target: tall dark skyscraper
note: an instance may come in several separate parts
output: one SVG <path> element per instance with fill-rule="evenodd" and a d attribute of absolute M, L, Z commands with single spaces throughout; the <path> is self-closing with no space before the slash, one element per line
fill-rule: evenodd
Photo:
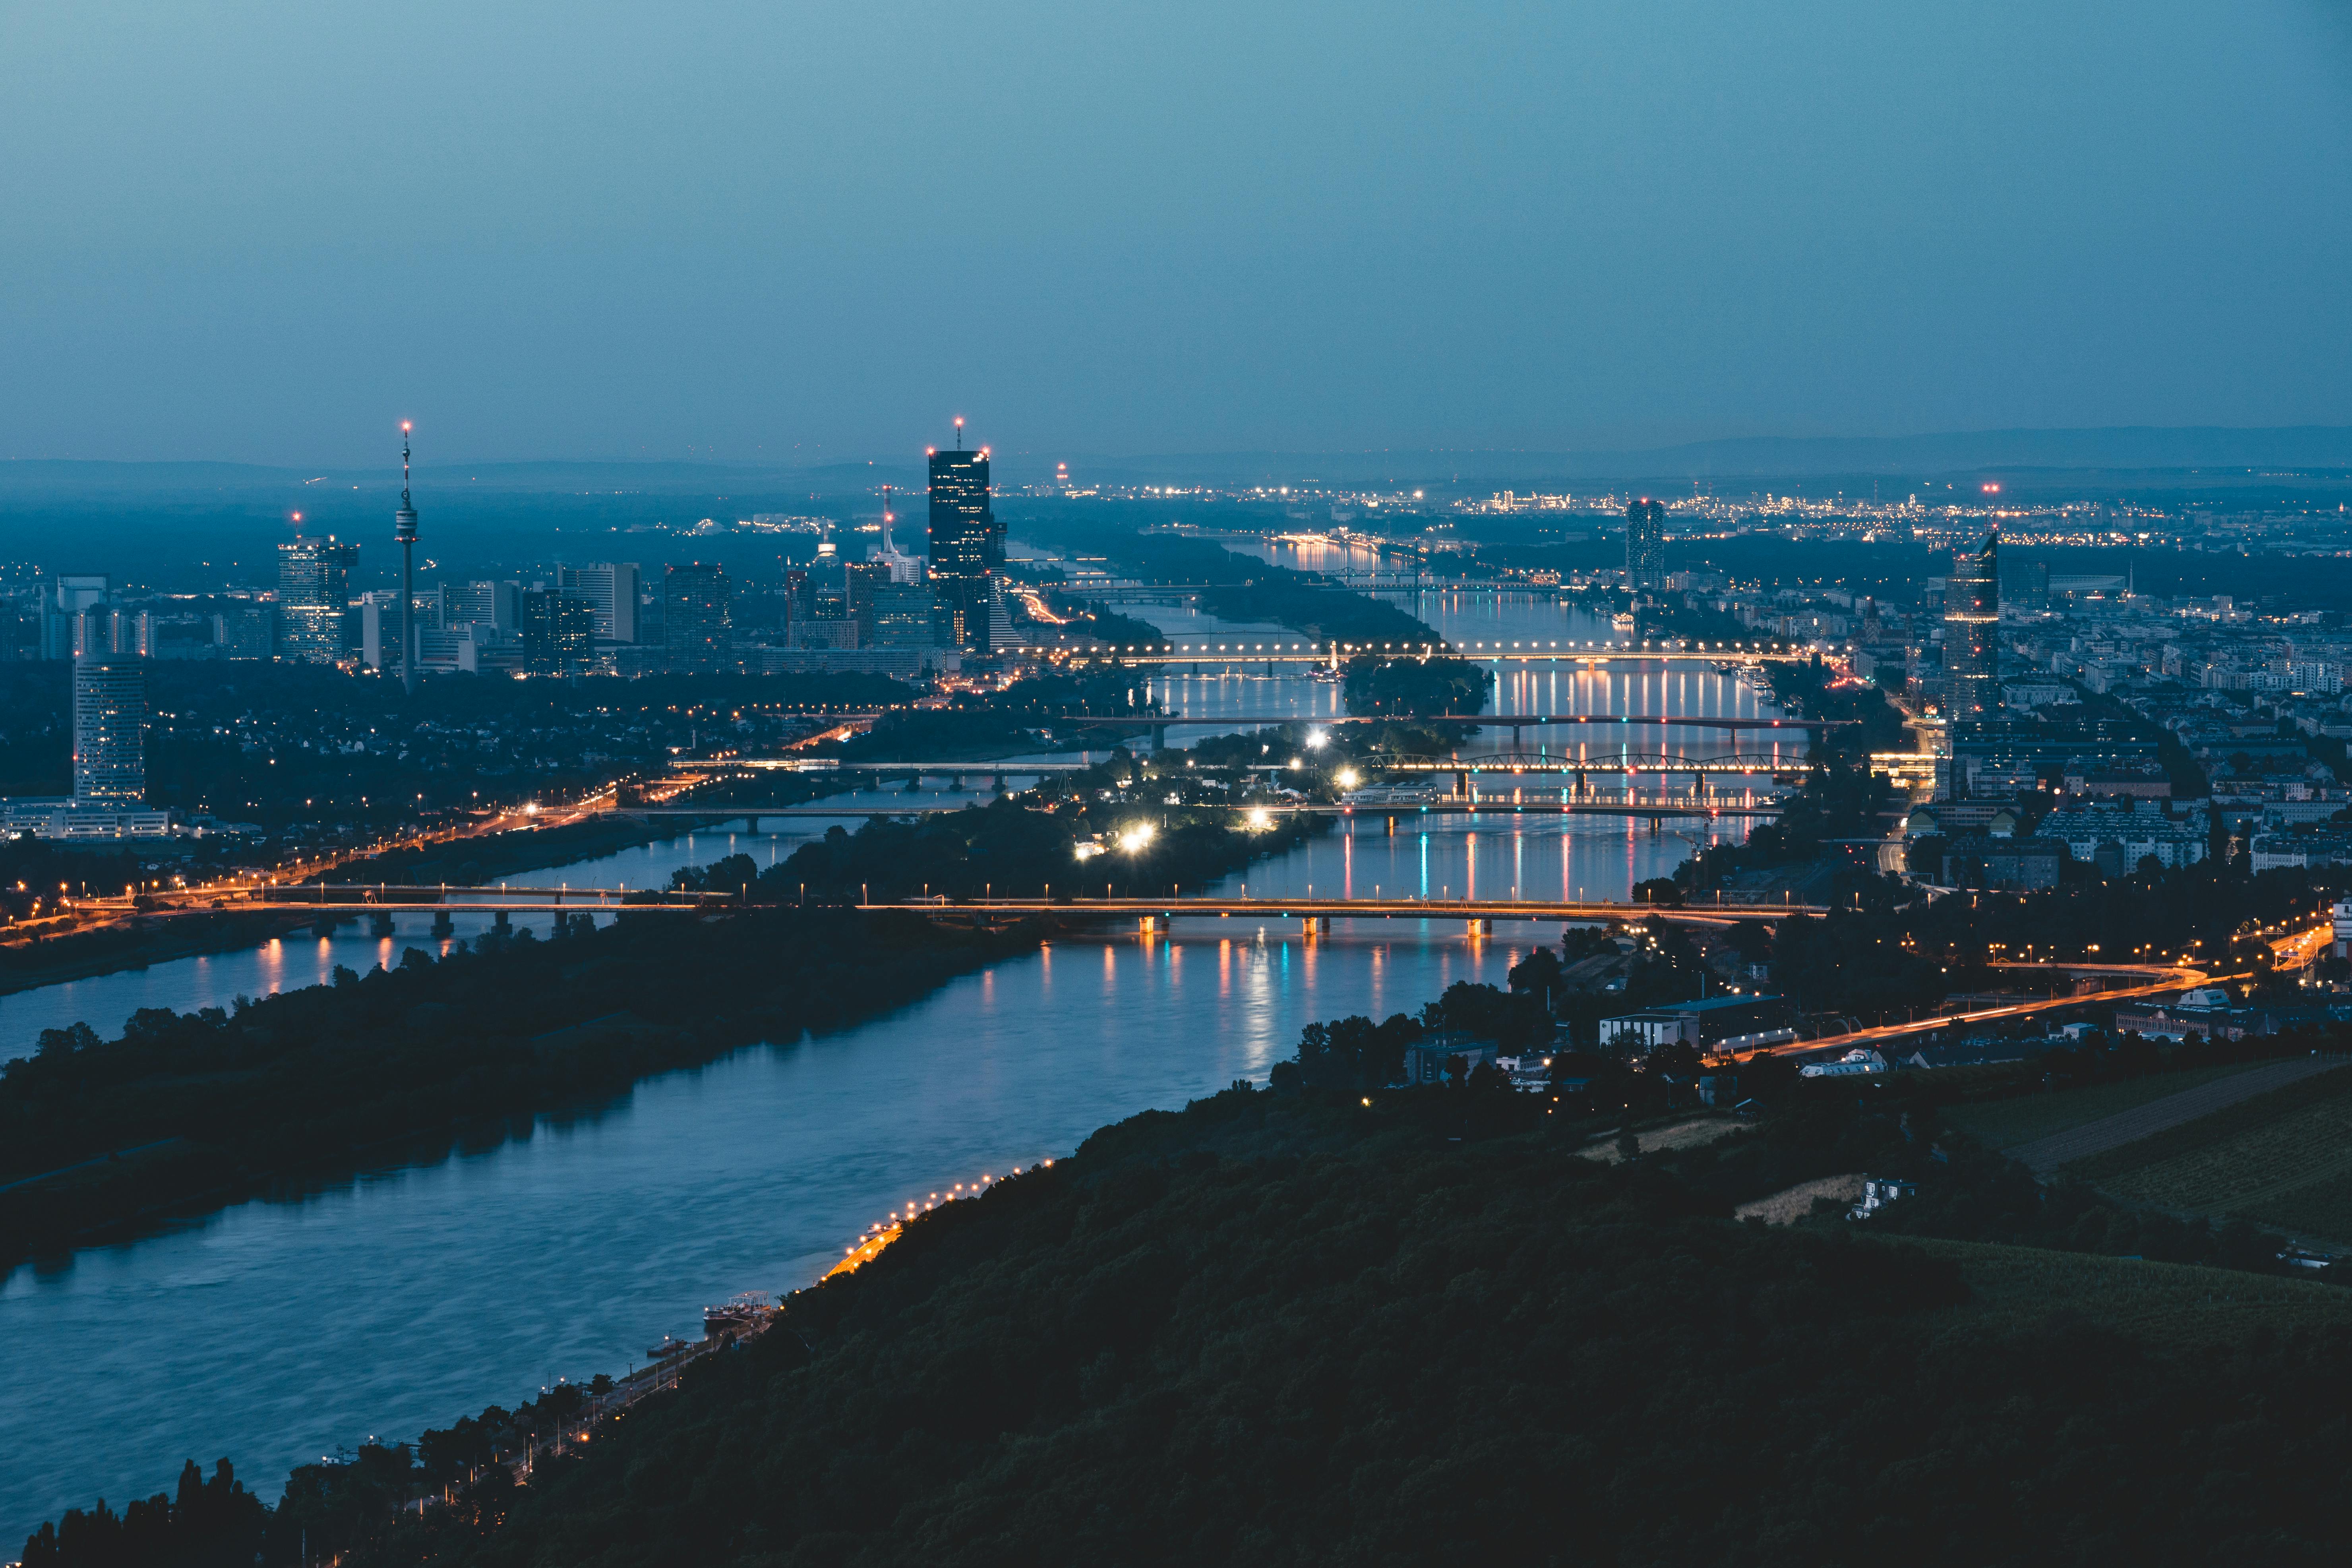
<path fill-rule="evenodd" d="M 286 656 L 299 661 L 333 664 L 342 656 L 342 619 L 349 606 L 351 578 L 358 564 L 358 545 L 338 543 L 331 535 L 324 540 L 300 538 L 279 544 L 278 602 L 281 641 Z"/>
<path fill-rule="evenodd" d="M 1644 497 L 1629 503 L 1626 509 L 1626 571 L 1629 586 L 1637 592 L 1653 592 L 1664 587 L 1664 531 L 1665 511 L 1662 502 Z"/>
<path fill-rule="evenodd" d="M 1958 721 L 1994 717 L 2002 706 L 1999 686 L 1998 640 L 2000 604 L 1997 523 L 1975 549 L 1956 551 L 1946 590 L 1944 660 L 1948 717 Z"/>
<path fill-rule="evenodd" d="M 79 658 L 74 666 L 73 692 L 74 744 L 73 756 L 74 801 L 79 805 L 121 808 L 145 803 L 144 733 L 148 719 L 142 666 L 133 658 Z"/>
<path fill-rule="evenodd" d="M 520 614 L 524 670 L 528 673 L 569 676 L 585 672 L 593 658 L 594 603 L 583 594 L 560 589 L 527 592 L 520 595 Z"/>
<path fill-rule="evenodd" d="M 992 515 L 989 450 L 961 448 L 961 419 L 957 420 L 957 448 L 929 452 L 929 558 L 930 578 L 952 645 L 982 654 L 990 650 L 991 577 L 1001 571 L 1004 561 L 1003 534 Z"/>
<path fill-rule="evenodd" d="M 668 666 L 672 670 L 710 670 L 718 668 L 731 654 L 730 583 L 724 570 L 716 564 L 669 565 L 665 574 L 664 633 Z"/>

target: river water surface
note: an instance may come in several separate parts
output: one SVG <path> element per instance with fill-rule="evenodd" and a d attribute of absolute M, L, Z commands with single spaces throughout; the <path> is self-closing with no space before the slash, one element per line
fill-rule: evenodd
<path fill-rule="evenodd" d="M 310 1192 L 257 1199 L 168 1230 L 18 1270 L 0 1284 L 0 1331 L 14 1363 L 0 1400 L 0 1550 L 67 1507 L 167 1489 L 183 1459 L 228 1458 L 270 1500 L 289 1468 L 376 1435 L 398 1440 L 495 1402 L 511 1405 L 556 1377 L 623 1370 L 666 1334 L 695 1335 L 700 1307 L 745 1290 L 785 1290 L 810 1282 L 868 1222 L 907 1199 L 1070 1149 L 1101 1124 L 1265 1076 L 1308 1021 L 1412 1010 L 1456 980 L 1495 981 L 1555 929 L 1507 922 L 1476 943 L 1454 922 L 1343 921 L 1312 944 L 1289 921 L 1184 920 L 1163 940 L 1110 931 L 991 967 L 870 1024 L 822 1038 L 748 1049 L 705 1068 L 651 1079 L 592 1112 L 537 1119 L 510 1140 L 394 1163 Z M 1229 879 L 1256 893 L 1329 892 L 1623 897 L 1633 881 L 1667 872 L 1710 832 L 1741 833 L 1735 819 L 1689 837 L 1613 817 L 1432 818 L 1387 825 L 1370 817 Z M 15 1055 L 38 1028 L 85 1018 L 110 1033 L 137 1005 L 207 1006 L 433 946 L 425 917 L 400 917 L 394 938 L 310 938 L 0 998 L 0 1041 Z M 1507 711 L 1756 712 L 1754 694 L 1704 667 L 1505 667 L 1500 694 Z M 542 883 L 658 885 L 673 868 L 741 851 L 771 863 L 827 822 L 770 819 L 771 832 L 702 833 L 530 878 Z M 1333 713 L 1333 687 L 1294 675 L 1160 676 L 1171 710 L 1244 718 Z M 1542 599 L 1419 609 L 1451 637 L 1474 616 L 1504 638 L 1570 625 L 1574 612 Z M 1654 731 L 1656 744 L 1713 753 L 1728 744 L 1706 731 Z"/>

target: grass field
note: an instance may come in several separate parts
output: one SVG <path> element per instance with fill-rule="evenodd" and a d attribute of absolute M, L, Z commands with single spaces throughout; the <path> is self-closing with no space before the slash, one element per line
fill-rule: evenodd
<path fill-rule="evenodd" d="M 2089 1087 L 1949 1108 L 1941 1114 L 1944 1121 L 1993 1149 L 2009 1149 L 2106 1117 L 2263 1064 L 2248 1063 L 2181 1070 Z"/>
<path fill-rule="evenodd" d="M 1908 1238 L 1903 1243 L 1957 1261 L 1976 1299 L 1959 1313 L 2038 1318 L 2068 1311 L 2166 1348 L 2192 1349 L 2234 1342 L 2253 1328 L 2341 1333 L 2352 1329 L 2352 1291 L 2315 1281 L 2189 1266 L 1974 1243 Z"/>
<path fill-rule="evenodd" d="M 2187 1213 L 2209 1215 L 2237 1214 L 2336 1240 L 2352 1241 L 2352 1068 L 2330 1071 L 2227 1108 L 2219 1112 L 2074 1163 L 2068 1171 L 2123 1198 Z"/>

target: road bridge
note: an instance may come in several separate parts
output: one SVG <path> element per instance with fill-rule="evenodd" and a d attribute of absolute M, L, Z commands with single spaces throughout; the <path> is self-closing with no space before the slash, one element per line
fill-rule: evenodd
<path fill-rule="evenodd" d="M 1826 908 L 1808 905 L 1723 903 L 1676 907 L 1600 900 L 1313 897 L 1213 896 L 1151 898 L 1079 895 L 1085 871 L 1074 868 L 1068 893 L 1036 897 L 859 901 L 861 910 L 904 910 L 936 916 L 991 919 L 1035 915 L 1135 921 L 1143 931 L 1164 931 L 1166 921 L 1181 917 L 1298 920 L 1308 935 L 1321 934 L 1333 918 L 1461 921 L 1474 936 L 1489 934 L 1496 920 L 1579 922 L 1636 921 L 1656 915 L 1673 921 L 1707 925 L 1826 913 Z M 215 894 L 152 910 L 158 915 L 200 912 L 219 906 L 358 915 L 406 910 L 442 912 L 541 912 L 719 913 L 749 907 L 737 894 L 656 892 L 616 887 L 559 888 L 314 883 L 270 886 Z"/>
<path fill-rule="evenodd" d="M 1469 715 L 1337 715 L 1326 717 L 1294 713 L 1199 715 L 1141 713 L 1114 714 L 1066 713 L 1041 717 L 1041 723 L 1074 728 L 1221 726 L 1301 724 L 1326 729 L 1358 724 L 1406 724 L 1428 727 L 1489 727 L 1519 730 L 1549 727 L 1612 726 L 1690 728 L 1725 731 L 1784 731 L 1808 734 L 1859 726 L 1860 721 L 1702 715 L 1523 714 L 1496 712 Z"/>
<path fill-rule="evenodd" d="M 1271 816 L 1296 815 L 1397 820 L 1427 816 L 1595 816 L 1657 818 L 1779 816 L 1784 808 L 1779 800 L 1749 801 L 1713 795 L 1658 794 L 1644 797 L 1598 792 L 1580 799 L 1518 799 L 1507 791 L 1480 794 L 1339 803 L 1261 802 L 1196 802 L 1186 809 L 1231 810 Z M 932 805 L 873 804 L 825 806 L 797 803 L 779 805 L 716 805 L 692 807 L 614 805 L 599 808 L 603 814 L 635 819 L 671 816 L 725 821 L 741 818 L 895 818 L 953 813 L 969 808 L 969 803 Z"/>
<path fill-rule="evenodd" d="M 1767 921 L 1829 913 L 1826 906 L 1723 903 L 1671 906 L 1599 900 L 1576 900 L 1314 897 L 1311 890 L 1304 896 L 1132 898 L 1113 896 L 950 900 L 945 897 L 908 901 L 861 903 L 859 909 L 911 910 L 938 916 L 1077 915 L 1135 920 L 1144 934 L 1165 932 L 1169 921 L 1179 918 L 1297 920 L 1308 937 L 1325 934 L 1333 919 L 1461 921 L 1474 938 L 1490 935 L 1496 920 L 1581 923 L 1640 921 L 1654 915 L 1674 922 L 1721 927 L 1741 920 Z"/>

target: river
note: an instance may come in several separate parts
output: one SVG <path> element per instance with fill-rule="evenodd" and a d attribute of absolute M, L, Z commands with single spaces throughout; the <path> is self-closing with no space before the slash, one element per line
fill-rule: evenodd
<path fill-rule="evenodd" d="M 227 1458 L 272 1500 L 288 1468 L 375 1434 L 393 1440 L 530 1394 L 556 1376 L 623 1370 L 666 1334 L 697 1334 L 700 1307 L 740 1292 L 804 1285 L 884 1210 L 960 1181 L 1071 1150 L 1092 1129 L 1152 1106 L 1170 1107 L 1269 1069 L 1315 1019 L 1412 1010 L 1456 980 L 1494 981 L 1558 928 L 1502 921 L 1489 942 L 1467 941 L 1458 922 L 1338 921 L 1327 940 L 1306 942 L 1291 921 L 1181 920 L 1164 940 L 1121 932 L 1058 940 L 1036 956 L 994 965 L 887 1016 L 831 1037 L 748 1049 L 705 1068 L 652 1079 L 590 1112 L 540 1118 L 517 1136 L 463 1152 L 394 1163 L 299 1194 L 276 1195 L 13 1275 L 0 1284 L 0 1334 L 16 1352 L 0 1414 L 0 1550 L 68 1506 L 166 1489 L 184 1458 Z M 1614 817 L 1415 819 L 1392 835 L 1372 817 L 1228 879 L 1234 889 L 1614 896 L 1680 862 L 1695 840 Z M 423 917 L 402 916 L 388 942 L 355 932 L 170 963 L 0 999 L 0 1027 L 12 1048 L 38 1028 L 85 1017 L 110 1032 L 137 1005 L 208 1006 L 433 946 Z M 1508 710 L 1752 712 L 1754 695 L 1710 669 L 1505 666 Z M 657 886 L 673 868 L 740 851 L 770 863 L 827 822 L 770 819 L 773 832 L 704 832 L 528 878 L 540 883 Z M 1328 714 L 1332 686 L 1303 676 L 1157 677 L 1172 710 L 1210 715 L 1210 691 L 1227 690 L 1226 715 Z M 1445 635 L 1476 616 L 1507 638 L 1573 623 L 1554 601 L 1486 601 L 1446 612 Z M 1705 731 L 1664 731 L 1661 745 L 1725 749 Z M 848 808 L 907 803 L 896 790 Z"/>

